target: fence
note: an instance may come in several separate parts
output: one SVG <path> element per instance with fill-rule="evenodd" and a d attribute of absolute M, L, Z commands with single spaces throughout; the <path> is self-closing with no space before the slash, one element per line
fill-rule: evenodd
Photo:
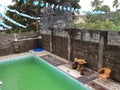
<path fill-rule="evenodd" d="M 120 82 L 120 78 L 119 76 L 120 70 L 119 72 L 120 66 L 119 68 L 120 62 L 120 36 L 119 32 L 107 31 L 98 31 L 88 30 L 70 29 L 71 28 L 62 30 L 61 31 L 56 29 L 51 28 L 48 32 L 50 33 L 48 34 L 42 34 L 42 39 L 43 47 L 47 50 L 55 54 L 72 61 L 75 57 L 84 59 L 88 62 L 87 66 L 92 69 L 94 70 L 98 70 L 98 68 L 103 67 L 108 67 L 112 69 L 112 73 L 111 78 L 115 80 Z"/>

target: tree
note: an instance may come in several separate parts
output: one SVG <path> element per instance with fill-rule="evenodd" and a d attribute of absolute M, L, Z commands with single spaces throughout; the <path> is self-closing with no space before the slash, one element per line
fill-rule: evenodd
<path fill-rule="evenodd" d="M 98 0 L 93 0 L 95 1 L 91 2 L 91 6 L 95 8 L 101 6 L 103 2 L 104 1 Z"/>
<path fill-rule="evenodd" d="M 110 8 L 108 5 L 104 5 L 102 6 L 98 6 L 92 11 L 102 11 L 107 12 L 107 14 L 104 15 L 100 14 L 94 14 L 88 13 L 87 12 L 85 21 L 88 23 L 93 23 L 98 20 L 103 21 L 106 19 L 104 18 L 110 18 L 108 17 L 109 15 L 108 14 L 110 14 Z M 109 13 L 108 13 L 108 12 L 109 12 Z"/>
<path fill-rule="evenodd" d="M 110 21 L 109 19 L 105 19 L 105 21 L 104 22 L 99 20 L 98 20 L 92 23 L 87 23 L 83 24 L 82 28 L 83 27 L 85 29 L 89 29 L 102 30 L 115 30 L 116 28 L 116 24 L 115 26 L 114 22 Z"/>
<path fill-rule="evenodd" d="M 119 0 L 114 0 L 113 3 L 113 7 L 115 7 L 117 9 L 118 8 L 120 4 Z"/>
<path fill-rule="evenodd" d="M 14 9 L 22 13 L 27 14 L 31 16 L 38 17 L 40 16 L 40 10 L 42 7 L 41 8 L 39 4 L 38 6 L 33 5 L 33 1 L 36 1 L 34 0 L 27 0 L 27 2 L 25 3 L 23 3 L 23 0 L 18 0 L 20 1 L 16 0 L 13 0 L 14 4 L 15 3 L 13 6 L 9 6 L 9 8 Z M 25 29 L 29 31 L 30 30 L 37 30 L 38 26 L 38 24 L 37 26 L 38 22 L 37 20 L 33 20 L 31 19 L 25 18 L 15 13 L 13 13 L 9 11 L 7 11 L 6 14 L 7 16 L 22 24 L 27 26 L 27 29 Z M 60 5 L 65 2 L 66 2 L 66 1 L 66 0 L 44 0 L 44 2 L 48 2 L 48 3 L 52 4 L 52 3 L 56 5 Z M 67 0 L 68 3 L 69 2 L 74 8 L 80 8 L 80 6 L 78 4 L 79 0 L 75 0 L 74 4 L 73 1 L 74 0 Z M 20 28 L 20 30 L 24 28 L 21 28 L 12 24 L 6 20 L 5 19 L 5 23 L 13 27 L 14 30 L 18 31 Z M 41 2 L 41 0 L 37 0 L 39 1 L 40 4 Z"/>
<path fill-rule="evenodd" d="M 111 15 L 110 12 L 110 7 L 107 5 L 103 5 L 102 7 L 100 2 L 100 4 L 96 3 L 101 1 L 98 0 L 93 0 L 97 2 L 91 2 L 94 4 L 92 4 L 95 8 L 94 7 L 93 11 L 104 11 L 108 13 L 104 14 L 92 14 L 90 13 L 86 14 L 86 18 L 85 21 L 86 23 L 82 26 L 87 29 L 104 30 L 111 30 L 112 28 L 112 30 L 116 29 L 116 23 L 114 22 L 115 20 L 116 19 L 112 16 L 115 14 Z"/>
<path fill-rule="evenodd" d="M 19 27 L 13 24 L 6 20 L 5 19 L 5 23 L 13 27 L 11 28 L 16 32 L 22 31 L 26 31 L 37 30 L 36 27 L 37 29 L 36 25 L 36 21 L 38 20 L 35 20 L 23 17 L 15 13 L 13 13 L 9 11 L 7 11 L 6 14 L 7 16 L 20 23 L 28 27 L 26 29 L 22 28 Z M 20 0 L 18 3 L 18 0 L 12 0 L 16 3 L 12 6 L 11 5 L 7 7 L 11 8 L 9 9 L 14 9 L 20 12 L 21 13 L 27 14 L 31 16 L 37 17 L 41 14 L 40 13 L 39 11 L 40 7 L 37 7 L 32 4 L 32 2 L 35 0 L 27 0 L 28 2 L 24 4 L 22 0 Z"/>
<path fill-rule="evenodd" d="M 44 0 L 47 2 L 57 4 L 61 5 L 62 4 L 66 2 L 69 2 L 70 3 L 72 7 L 77 8 L 81 8 L 81 7 L 78 3 L 81 1 L 79 0 Z"/>
<path fill-rule="evenodd" d="M 100 7 L 99 6 L 94 9 L 95 11 L 99 11 L 110 12 L 110 7 L 108 5 L 104 5 Z"/>

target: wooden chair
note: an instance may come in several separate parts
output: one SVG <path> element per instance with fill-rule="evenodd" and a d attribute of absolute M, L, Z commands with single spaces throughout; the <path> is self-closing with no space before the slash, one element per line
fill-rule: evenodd
<path fill-rule="evenodd" d="M 101 68 L 99 69 L 98 70 L 98 77 L 102 78 L 103 79 L 108 79 L 110 77 L 111 69 L 109 68 Z"/>

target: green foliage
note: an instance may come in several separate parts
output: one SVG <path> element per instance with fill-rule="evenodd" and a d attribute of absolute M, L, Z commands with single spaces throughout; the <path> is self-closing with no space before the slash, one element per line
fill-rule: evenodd
<path fill-rule="evenodd" d="M 116 12 L 111 12 L 110 9 L 111 8 L 107 5 L 103 5 L 102 7 L 102 4 L 103 2 L 99 0 L 93 0 L 95 1 L 91 2 L 92 7 L 94 7 L 93 11 L 104 11 L 108 13 L 104 14 L 99 14 L 95 15 L 97 14 L 92 14 L 88 12 L 85 16 L 85 20 L 84 18 L 85 23 L 81 23 L 83 24 L 79 23 L 78 24 L 76 23 L 72 23 L 71 26 L 73 28 L 89 29 L 96 30 L 109 30 L 120 31 L 120 20 L 119 22 L 120 18 L 120 12 L 119 8 Z"/>
<path fill-rule="evenodd" d="M 82 24 L 80 23 L 73 23 L 70 25 L 72 29 L 73 28 L 80 29 L 78 28 L 82 27 Z"/>
<path fill-rule="evenodd" d="M 111 21 L 108 19 L 107 18 L 104 22 L 99 20 L 96 21 L 92 23 L 85 23 L 83 26 L 84 29 L 89 29 L 102 30 L 115 30 L 116 29 L 116 25 Z"/>
<path fill-rule="evenodd" d="M 106 19 L 104 23 L 104 26 L 106 30 L 113 30 L 117 27 L 116 26 L 114 23 L 115 22 L 113 22 L 108 19 Z"/>
<path fill-rule="evenodd" d="M 91 2 L 91 6 L 95 8 L 101 6 L 103 2 L 102 0 L 95 0 Z"/>
<path fill-rule="evenodd" d="M 98 20 L 99 21 L 97 21 L 94 23 L 85 23 L 83 27 L 85 29 L 92 29 L 99 30 L 103 30 L 104 28 L 103 22 L 102 22 Z"/>
<path fill-rule="evenodd" d="M 79 4 L 77 3 L 81 0 L 43 0 L 49 3 L 53 3 L 57 5 L 59 4 L 60 5 L 67 2 L 73 7 L 76 8 L 81 8 Z"/>
<path fill-rule="evenodd" d="M 20 27 L 13 24 L 6 20 L 5 21 L 6 24 L 10 26 L 11 26 L 13 31 L 10 32 L 19 32 L 30 31 L 34 31 L 32 30 L 37 31 L 38 29 L 37 30 L 38 26 L 38 21 L 36 20 L 29 19 L 21 16 L 15 13 L 13 13 L 9 11 L 7 11 L 6 14 L 7 16 L 20 23 L 21 24 L 25 25 L 26 26 L 28 27 L 26 29 L 20 28 Z M 23 0 L 17 1 L 19 0 L 13 0 L 14 4 L 15 3 L 13 6 L 9 6 L 9 8 L 14 9 L 20 12 L 21 13 L 27 14 L 31 16 L 38 17 L 40 16 L 40 9 L 41 9 L 40 5 L 38 6 L 33 5 L 33 1 L 36 1 L 34 0 L 27 0 L 27 4 L 26 2 L 24 5 Z M 56 5 L 60 5 L 66 2 L 69 2 L 70 3 L 72 7 L 76 8 L 80 8 L 80 5 L 79 7 L 78 2 L 81 0 L 66 0 L 68 1 L 64 0 L 44 0 L 44 2 L 47 2 L 51 4 L 54 3 Z M 41 3 L 41 0 L 39 0 L 39 3 Z"/>
<path fill-rule="evenodd" d="M 87 12 L 85 21 L 88 23 L 94 23 L 96 21 L 101 20 L 99 21 L 104 21 L 105 20 L 107 15 L 98 14 L 94 14 L 88 13 Z M 101 11 L 110 12 L 110 7 L 106 5 L 102 5 L 104 6 L 99 7 L 101 6 L 97 6 L 93 11 Z M 108 18 L 109 18 L 109 17 L 108 16 Z"/>
<path fill-rule="evenodd" d="M 120 4 L 119 0 L 114 0 L 113 3 L 113 7 L 115 7 L 117 9 L 118 8 Z"/>
<path fill-rule="evenodd" d="M 90 13 L 86 14 L 85 22 L 90 23 L 92 23 L 98 20 L 103 21 L 104 21 L 104 19 L 103 15 L 99 14 L 101 15 L 97 14 L 93 14 Z"/>
<path fill-rule="evenodd" d="M 4 35 L 5 33 L 6 32 L 0 31 L 0 35 Z"/>
<path fill-rule="evenodd" d="M 114 25 L 118 25 L 116 26 L 120 25 L 119 21 L 120 19 L 120 12 L 118 10 L 117 12 L 113 12 L 109 13 L 110 20 L 116 24 Z"/>
<path fill-rule="evenodd" d="M 80 24 L 73 23 L 71 25 L 72 28 L 78 28 L 85 29 L 100 30 L 109 30 L 120 31 L 120 20 L 119 22 L 120 18 L 120 12 L 119 8 L 116 12 L 110 12 L 110 7 L 107 5 L 103 5 L 102 7 L 102 1 L 98 0 L 94 0 L 92 3 L 92 5 L 94 8 L 93 12 L 94 11 L 104 11 L 108 13 L 104 14 L 100 14 L 102 15 L 98 14 L 99 15 L 94 14 L 94 15 L 88 12 L 86 15 L 84 21 L 85 19 L 85 23 L 81 23 L 83 24 L 79 23 Z"/>
<path fill-rule="evenodd" d="M 13 24 L 6 20 L 5 21 L 6 24 L 10 26 L 12 26 L 13 32 L 20 32 L 29 31 L 31 29 L 36 31 L 36 23 L 35 25 L 36 20 L 29 19 L 21 16 L 15 13 L 13 13 L 9 11 L 7 11 L 6 14 L 7 16 L 20 23 L 28 27 L 26 29 L 20 28 L 20 27 Z M 25 5 L 22 0 L 19 2 L 17 2 L 17 0 L 16 1 L 15 5 L 11 6 L 9 6 L 9 8 L 14 9 L 20 12 L 21 13 L 27 14 L 31 16 L 35 16 L 35 17 L 39 16 L 40 12 L 39 11 L 40 7 L 37 7 L 32 4 L 32 2 L 35 0 L 28 0 L 28 1 Z"/>
<path fill-rule="evenodd" d="M 119 26 L 117 26 L 113 23 L 115 22 L 109 21 L 111 20 L 107 19 L 103 21 L 99 20 L 95 20 L 97 21 L 90 23 L 92 22 L 86 23 L 73 23 L 71 24 L 71 28 L 81 29 L 85 29 L 96 30 L 113 30 L 120 31 L 120 23 L 119 21 Z"/>
<path fill-rule="evenodd" d="M 103 11 L 108 12 L 106 14 L 102 15 L 103 14 L 99 15 L 94 15 L 90 13 L 87 13 L 86 15 L 85 22 L 86 22 L 83 26 L 83 28 L 88 29 L 103 30 L 118 30 L 118 28 L 120 32 L 120 26 L 119 28 L 120 22 L 119 24 L 120 14 L 119 16 L 120 13 L 111 13 L 110 11 L 110 7 L 107 5 L 102 5 L 104 6 L 100 5 L 103 3 L 99 1 L 101 0 L 94 0 L 94 2 L 92 2 L 92 6 L 95 7 L 93 11 Z"/>
<path fill-rule="evenodd" d="M 100 8 L 101 11 L 110 12 L 110 7 L 108 5 L 105 5 L 101 6 L 101 10 Z"/>
<path fill-rule="evenodd" d="M 110 12 L 110 7 L 108 5 L 104 5 L 102 6 L 98 6 L 93 10 L 97 11 L 101 11 Z"/>

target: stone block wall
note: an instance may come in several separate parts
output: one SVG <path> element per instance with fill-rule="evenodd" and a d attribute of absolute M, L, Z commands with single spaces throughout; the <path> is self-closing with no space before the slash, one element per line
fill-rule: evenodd
<path fill-rule="evenodd" d="M 50 51 L 50 35 L 48 34 L 42 34 L 42 39 L 41 43 L 42 41 L 42 46 L 45 50 Z"/>
<path fill-rule="evenodd" d="M 0 35 L 0 56 L 2 56 L 12 54 L 25 52 L 29 50 L 34 49 L 36 47 L 41 47 L 41 40 L 32 40 L 18 41 L 16 42 L 14 41 L 16 37 L 18 40 L 30 38 L 35 38 L 39 36 L 40 35 L 36 32 L 25 32 L 27 33 L 22 33 L 12 34 L 8 34 Z"/>
<path fill-rule="evenodd" d="M 86 42 L 78 40 L 74 40 L 72 43 L 72 47 L 70 48 L 72 48 L 71 53 L 71 60 L 74 60 L 74 58 L 79 58 L 84 59 L 88 62 L 87 66 L 92 69 L 95 70 L 97 70 L 98 62 L 98 52 L 99 44 L 97 43 L 90 42 Z"/>
<path fill-rule="evenodd" d="M 0 56 L 6 55 L 14 53 L 13 40 L 13 34 L 6 34 L 4 35 L 0 35 Z"/>
<path fill-rule="evenodd" d="M 66 58 L 67 60 L 68 56 L 68 48 L 67 41 L 68 41 L 66 37 L 54 36 L 53 37 L 53 53 L 63 58 Z"/>
<path fill-rule="evenodd" d="M 103 60 L 104 64 L 103 65 L 104 67 L 108 67 L 112 70 L 111 74 L 111 78 L 115 80 L 120 82 L 120 75 L 119 77 L 120 73 L 120 46 L 108 45 L 105 47 L 104 54 L 103 58 L 104 56 Z"/>
<path fill-rule="evenodd" d="M 96 71 L 98 70 L 99 54 L 99 45 L 100 31 L 96 32 L 98 31 L 93 32 L 95 31 L 90 32 L 90 31 L 84 31 L 84 35 L 83 36 L 85 38 L 80 38 L 82 37 L 82 34 L 80 33 L 76 33 L 75 37 L 72 37 L 71 40 L 71 56 L 70 54 L 71 61 L 73 61 L 75 57 L 84 59 L 88 62 L 86 66 Z M 109 32 L 108 35 L 108 41 L 104 47 L 103 56 L 103 66 L 101 67 L 107 67 L 111 69 L 112 70 L 110 78 L 116 81 L 120 82 L 120 51 L 120 39 L 119 41 L 120 34 L 117 32 Z M 58 35 L 53 35 L 52 39 L 53 43 L 53 53 L 61 57 L 68 59 L 68 38 L 65 36 L 66 34 L 65 35 L 61 36 L 63 35 L 56 36 Z M 48 41 L 47 42 L 45 47 L 44 48 L 48 47 L 46 48 L 50 47 L 48 43 L 50 42 Z M 50 40 L 49 39 L 46 34 L 45 38 L 46 37 L 47 37 L 46 40 Z M 46 41 L 43 40 L 43 43 L 46 42 Z M 111 34 L 112 36 L 110 39 Z M 88 34 L 90 33 L 91 35 Z M 81 32 L 80 30 L 79 32 Z M 85 33 L 87 32 L 87 34 Z M 91 34 L 92 32 L 93 34 Z M 90 36 L 92 35 L 92 37 Z M 88 37 L 85 37 L 86 36 Z"/>

